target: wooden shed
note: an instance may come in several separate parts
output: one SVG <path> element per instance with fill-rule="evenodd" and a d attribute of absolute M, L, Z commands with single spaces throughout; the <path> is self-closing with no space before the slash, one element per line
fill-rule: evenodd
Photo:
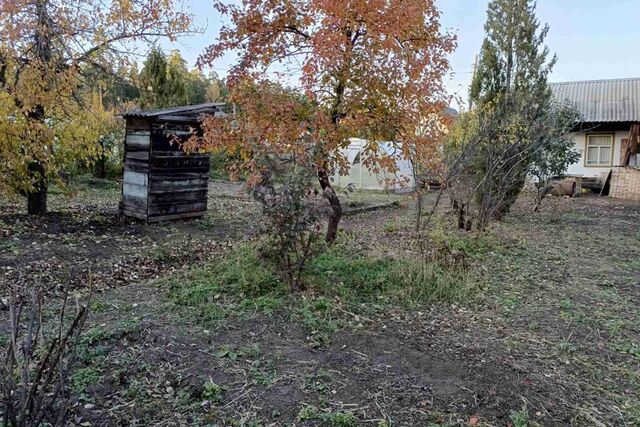
<path fill-rule="evenodd" d="M 148 221 L 160 221 L 195 217 L 204 215 L 207 209 L 208 180 L 210 168 L 210 159 L 208 154 L 184 152 L 180 146 L 180 142 L 191 136 L 193 132 L 200 132 L 200 120 L 205 115 L 224 115 L 224 103 L 209 103 L 196 105 L 144 111 L 132 111 L 125 114 L 126 126 L 122 196 L 120 211 L 124 215 Z"/>

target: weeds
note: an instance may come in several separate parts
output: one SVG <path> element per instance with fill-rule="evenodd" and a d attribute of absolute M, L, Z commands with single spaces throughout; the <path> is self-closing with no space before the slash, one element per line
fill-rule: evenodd
<path fill-rule="evenodd" d="M 310 268 L 311 280 L 314 284 L 314 289 L 319 289 L 325 294 L 337 297 L 344 303 L 356 309 L 360 304 L 414 306 L 419 304 L 467 302 L 472 295 L 476 281 L 463 269 L 450 268 L 437 261 L 408 257 L 403 259 L 385 258 L 378 258 L 355 253 L 345 246 L 337 245 L 315 259 Z"/>
<path fill-rule="evenodd" d="M 520 410 L 516 411 L 511 411 L 510 417 L 513 427 L 527 427 L 529 424 L 529 415 L 526 406 L 522 406 L 524 407 Z"/>
<path fill-rule="evenodd" d="M 251 246 L 242 246 L 216 262 L 171 280 L 168 295 L 173 306 L 181 308 L 196 320 L 205 324 L 219 324 L 230 316 L 251 312 L 258 312 L 270 315 L 281 308 L 288 309 L 309 331 L 312 344 L 320 346 L 328 343 L 330 335 L 342 326 L 345 314 L 365 318 L 372 314 L 384 312 L 390 306 L 416 307 L 422 304 L 439 303 L 466 303 L 473 297 L 477 281 L 466 269 L 448 267 L 437 261 L 423 260 L 413 258 L 397 259 L 389 257 L 372 257 L 362 253 L 356 253 L 344 244 L 336 244 L 323 253 L 310 260 L 304 279 L 310 292 L 304 295 L 291 295 L 287 284 L 268 262 L 261 259 Z"/>
<path fill-rule="evenodd" d="M 197 225 L 196 225 L 199 230 L 207 231 L 208 230 L 214 229 L 216 225 L 215 221 L 210 216 L 206 216 L 197 221 Z"/>
<path fill-rule="evenodd" d="M 324 394 L 330 392 L 330 388 L 329 384 L 331 380 L 331 378 L 327 372 L 322 370 L 305 375 L 304 382 L 303 390 L 307 392 L 313 392 L 313 391 Z"/>
<path fill-rule="evenodd" d="M 252 378 L 255 383 L 264 386 L 268 386 L 275 382 L 277 371 L 274 363 L 270 362 L 265 362 L 258 360 L 251 363 L 250 374 Z"/>
<path fill-rule="evenodd" d="M 224 396 L 224 387 L 217 384 L 210 379 L 204 384 L 204 389 L 202 393 L 202 397 L 206 400 L 216 403 L 222 403 Z"/>
<path fill-rule="evenodd" d="M 640 361 L 640 344 L 635 342 L 627 341 L 620 341 L 613 344 L 613 348 L 618 352 L 622 353 L 627 354 Z"/>
<path fill-rule="evenodd" d="M 306 405 L 299 411 L 297 419 L 302 422 L 305 421 L 315 421 L 324 427 L 354 427 L 359 425 L 358 419 L 350 412 L 324 412 L 311 405 Z"/>
<path fill-rule="evenodd" d="M 330 341 L 330 336 L 340 327 L 340 315 L 337 311 L 336 307 L 332 301 L 325 297 L 321 296 L 313 299 L 304 299 L 300 301 L 294 311 L 295 316 L 300 323 L 304 325 L 309 332 L 312 346 L 317 347 L 321 347 L 327 345 Z"/>
<path fill-rule="evenodd" d="M 102 371 L 98 366 L 93 365 L 91 366 L 85 367 L 77 369 L 77 370 L 71 378 L 71 389 L 76 393 L 81 395 L 85 393 L 89 388 L 91 386 L 99 383 L 103 379 Z"/>

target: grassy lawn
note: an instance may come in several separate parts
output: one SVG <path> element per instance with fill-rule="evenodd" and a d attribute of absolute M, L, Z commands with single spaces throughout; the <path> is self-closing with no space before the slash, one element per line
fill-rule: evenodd
<path fill-rule="evenodd" d="M 80 291 L 89 283 L 96 289 L 90 321 L 79 347 L 80 363 L 72 378 L 74 423 L 86 425 L 353 426 L 482 425 L 486 426 L 587 425 L 640 425 L 640 205 L 604 198 L 550 199 L 541 213 L 532 214 L 529 201 L 523 199 L 506 219 L 482 235 L 454 231 L 445 206 L 422 237 L 425 253 L 417 253 L 412 202 L 404 196 L 355 191 L 342 200 L 352 206 L 399 200 L 399 207 L 345 217 L 338 243 L 311 262 L 306 278 L 308 290 L 292 295 L 275 270 L 256 253 L 256 236 L 261 233 L 259 208 L 248 198 L 210 195 L 208 216 L 200 220 L 160 224 L 144 224 L 117 217 L 118 187 L 84 182 L 71 199 L 61 193 L 50 196 L 54 212 L 45 219 L 28 219 L 13 202 L 4 203 L 0 216 L 0 281 L 32 280 L 37 275 L 44 284 L 67 285 L 71 268 L 80 277 L 74 284 Z"/>

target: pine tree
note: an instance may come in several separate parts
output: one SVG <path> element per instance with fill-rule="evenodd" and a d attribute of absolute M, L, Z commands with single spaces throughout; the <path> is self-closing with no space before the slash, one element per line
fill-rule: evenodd
<path fill-rule="evenodd" d="M 549 29 L 546 24 L 540 29 L 540 24 L 535 15 L 535 0 L 493 0 L 489 3 L 485 28 L 486 35 L 482 48 L 479 63 L 472 82 L 470 96 L 472 104 L 481 108 L 490 103 L 495 105 L 500 101 L 519 99 L 524 96 L 529 100 L 542 101 L 546 106 L 551 101 L 551 93 L 547 84 L 547 78 L 556 60 L 555 56 L 548 61 L 549 51 L 544 42 Z"/>
<path fill-rule="evenodd" d="M 218 80 L 209 79 L 198 69 L 189 70 L 186 61 L 177 50 L 173 50 L 167 57 L 161 50 L 154 48 L 149 52 L 143 68 L 138 79 L 140 94 L 139 103 L 141 108 L 161 108 L 197 104 L 217 100 L 220 93 Z M 210 96 L 212 91 L 216 93 L 214 99 Z"/>
<path fill-rule="evenodd" d="M 192 103 L 188 89 L 190 76 L 187 66 L 186 60 L 183 58 L 178 50 L 172 50 L 167 59 L 167 101 L 170 106 L 184 105 Z"/>

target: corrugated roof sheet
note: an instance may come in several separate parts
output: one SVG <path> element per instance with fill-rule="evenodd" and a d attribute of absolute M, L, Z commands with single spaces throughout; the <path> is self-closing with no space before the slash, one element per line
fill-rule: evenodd
<path fill-rule="evenodd" d="M 584 122 L 640 122 L 640 78 L 583 81 L 551 83 L 550 86 L 556 99 L 561 102 L 568 102 L 576 107 L 582 115 Z"/>
<path fill-rule="evenodd" d="M 201 113 L 213 113 L 223 110 L 226 104 L 224 103 L 206 103 L 200 104 L 193 105 L 151 110 L 136 110 L 128 112 L 122 115 L 126 118 L 131 117 L 136 117 L 140 118 L 155 117 L 163 115 L 171 116 L 174 115 L 191 115 Z"/>

